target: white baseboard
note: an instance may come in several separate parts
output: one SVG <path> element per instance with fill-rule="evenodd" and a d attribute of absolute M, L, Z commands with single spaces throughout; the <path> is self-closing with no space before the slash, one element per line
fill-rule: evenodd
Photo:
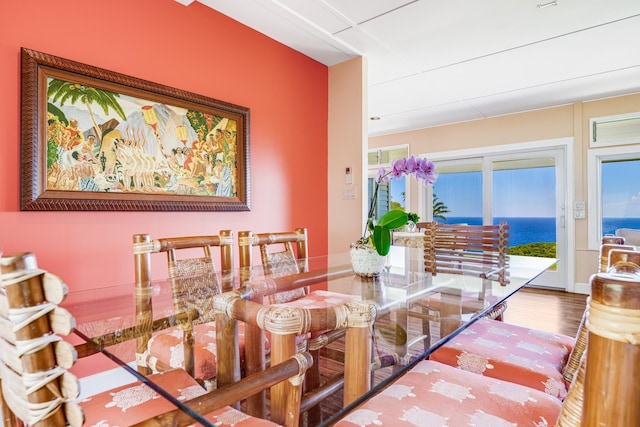
<path fill-rule="evenodd" d="M 591 290 L 591 286 L 587 283 L 575 283 L 572 291 L 570 292 L 581 294 L 590 295 Z"/>

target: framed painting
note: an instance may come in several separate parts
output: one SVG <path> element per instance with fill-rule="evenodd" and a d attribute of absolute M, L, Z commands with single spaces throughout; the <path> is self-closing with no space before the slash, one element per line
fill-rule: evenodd
<path fill-rule="evenodd" d="M 200 95 L 24 48 L 21 52 L 21 210 L 87 211 L 249 211 L 249 109 Z"/>

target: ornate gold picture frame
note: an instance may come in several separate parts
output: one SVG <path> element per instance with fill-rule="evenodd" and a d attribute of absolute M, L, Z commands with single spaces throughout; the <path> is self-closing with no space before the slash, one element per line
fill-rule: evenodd
<path fill-rule="evenodd" d="M 21 210 L 85 211 L 249 211 L 249 109 L 236 105 L 88 65 L 23 48 L 21 54 Z"/>

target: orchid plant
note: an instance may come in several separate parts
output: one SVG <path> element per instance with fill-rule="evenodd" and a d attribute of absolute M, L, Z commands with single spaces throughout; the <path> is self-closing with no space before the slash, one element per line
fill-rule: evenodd
<path fill-rule="evenodd" d="M 391 231 L 404 226 L 408 221 L 408 215 L 404 211 L 398 210 L 390 210 L 380 217 L 377 222 L 373 219 L 378 200 L 378 190 L 381 183 L 389 182 L 392 177 L 398 179 L 404 175 L 413 175 L 417 180 L 425 185 L 434 183 L 438 176 L 434 163 L 426 158 L 411 156 L 410 157 L 402 158 L 395 160 L 389 170 L 383 167 L 380 168 L 377 174 L 372 198 L 368 213 L 366 226 L 362 238 L 357 242 L 363 244 L 369 244 L 376 249 L 379 255 L 385 256 L 389 253 L 391 245 Z"/>

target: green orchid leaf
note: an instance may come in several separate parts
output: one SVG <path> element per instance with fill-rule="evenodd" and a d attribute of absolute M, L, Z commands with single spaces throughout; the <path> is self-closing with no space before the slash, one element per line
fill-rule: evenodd
<path fill-rule="evenodd" d="M 408 222 L 408 218 L 407 214 L 403 211 L 399 210 L 390 210 L 383 215 L 378 221 L 378 225 L 388 228 L 390 230 L 399 228 L 403 226 Z"/>
<path fill-rule="evenodd" d="M 373 238 L 374 245 L 379 255 L 385 256 L 389 253 L 391 244 L 391 236 L 390 229 L 382 226 L 378 224 L 374 227 Z"/>

